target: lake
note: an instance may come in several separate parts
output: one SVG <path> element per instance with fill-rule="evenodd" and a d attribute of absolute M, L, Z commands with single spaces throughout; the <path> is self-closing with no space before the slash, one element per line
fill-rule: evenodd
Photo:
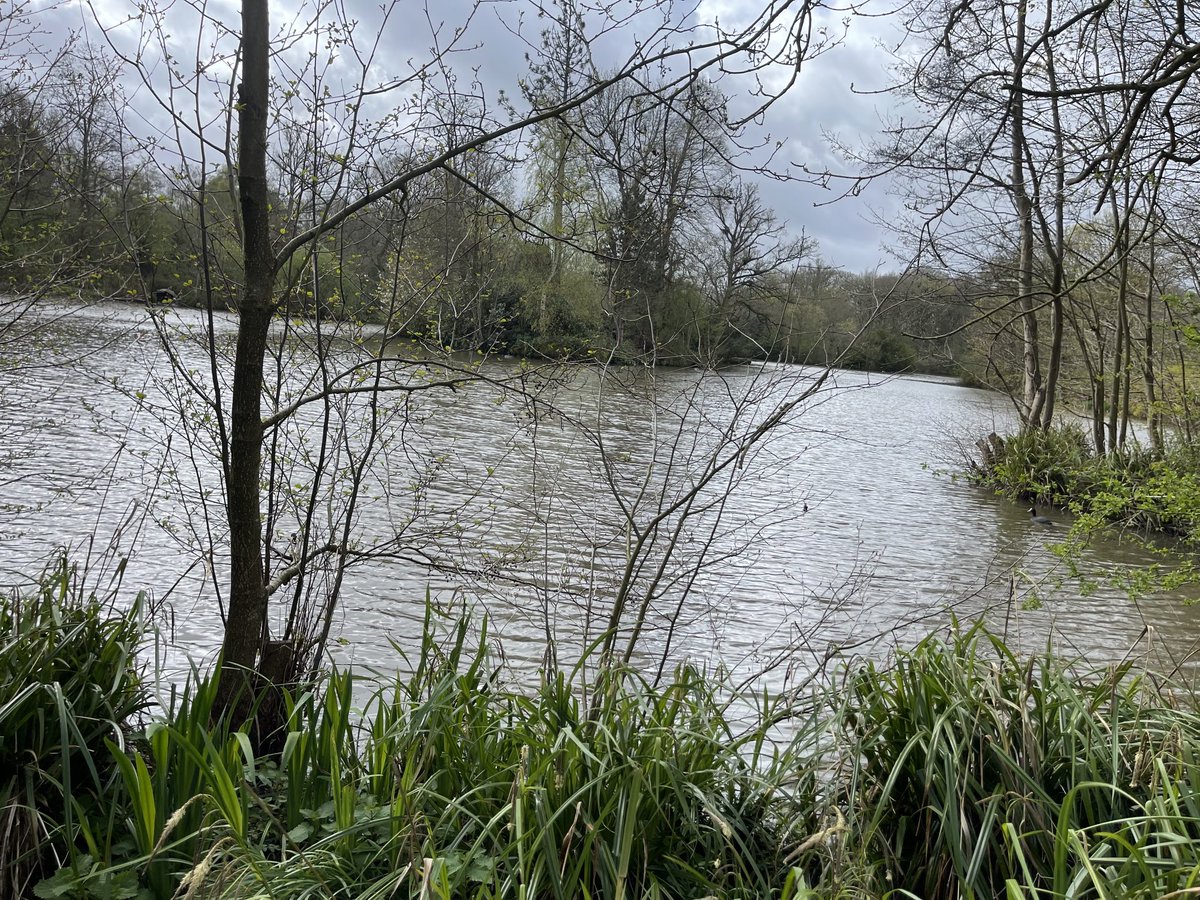
<path fill-rule="evenodd" d="M 1106 576 L 1163 559 L 1116 535 L 1094 542 L 1080 557 L 1094 584 L 1082 591 L 1052 550 L 1068 528 L 1035 526 L 1024 509 L 954 477 L 974 439 L 1015 424 L 1006 398 L 941 379 L 832 371 L 757 364 L 714 373 L 580 365 L 562 370 L 532 368 L 513 360 L 459 358 L 458 366 L 482 376 L 450 389 L 429 384 L 446 374 L 399 350 L 386 366 L 399 389 L 371 407 L 365 394 L 346 393 L 335 407 L 310 403 L 278 434 L 280 498 L 275 506 L 277 555 L 306 524 L 298 510 L 317 495 L 317 513 L 306 521 L 314 542 L 340 535 L 349 480 L 360 482 L 349 533 L 353 559 L 340 588 L 334 654 L 342 662 L 392 671 L 404 665 L 396 649 L 417 645 L 427 590 L 440 604 L 484 607 L 513 669 L 535 671 L 550 655 L 568 661 L 597 634 L 639 535 L 648 535 L 641 568 L 631 569 L 631 604 L 647 603 L 647 621 L 630 658 L 644 668 L 686 659 L 747 674 L 772 667 L 777 684 L 814 672 L 830 658 L 884 653 L 950 621 L 984 618 L 1027 651 L 1053 644 L 1098 662 L 1145 654 L 1158 669 L 1190 668 L 1200 612 L 1179 594 L 1128 599 Z M 167 671 L 210 656 L 219 642 L 222 578 L 220 461 L 209 451 L 220 424 L 186 383 L 210 383 L 207 318 L 198 311 L 102 304 L 81 308 L 53 304 L 7 330 L 0 346 L 0 486 L 0 583 L 22 584 L 64 545 L 102 589 L 124 556 L 122 597 L 143 589 L 162 605 Z M 307 326 L 296 322 L 275 363 L 283 405 L 320 387 Z M 812 391 L 782 422 L 748 450 L 731 452 L 779 406 Z M 354 366 L 377 341 L 368 334 L 361 343 L 341 338 L 330 343 L 334 363 Z M 214 317 L 218 378 L 226 382 L 234 320 Z M 341 474 L 330 481 L 317 474 L 332 465 Z"/>

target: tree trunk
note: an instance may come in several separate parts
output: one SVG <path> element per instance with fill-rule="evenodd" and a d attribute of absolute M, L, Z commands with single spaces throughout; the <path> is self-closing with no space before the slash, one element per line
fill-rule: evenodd
<path fill-rule="evenodd" d="M 1063 127 L 1058 96 L 1051 99 L 1054 149 L 1054 175 L 1055 183 L 1053 232 L 1048 236 L 1051 243 L 1049 255 L 1052 266 L 1049 357 L 1044 389 L 1045 398 L 1040 422 L 1042 430 L 1049 430 L 1053 424 L 1058 384 L 1062 363 L 1065 276 L 1066 230 L 1065 226 L 1066 170 Z M 1046 68 L 1051 87 L 1057 93 L 1058 83 L 1052 42 L 1046 40 Z M 1048 35 L 1052 32 L 1053 2 L 1047 2 L 1043 34 Z"/>
<path fill-rule="evenodd" d="M 1117 326 L 1114 351 L 1111 390 L 1111 398 L 1108 413 L 1108 436 L 1109 448 L 1114 450 L 1119 446 L 1118 435 L 1118 417 L 1121 406 L 1122 373 L 1125 367 L 1126 346 L 1125 319 L 1121 307 L 1125 301 L 1124 276 L 1122 273 L 1118 290 L 1118 308 L 1116 312 Z M 1120 266 L 1126 266 L 1123 261 Z"/>
<path fill-rule="evenodd" d="M 1161 414 L 1158 408 L 1155 370 L 1154 325 L 1153 327 L 1156 258 L 1154 237 L 1152 235 L 1149 250 L 1149 260 L 1145 298 L 1145 308 L 1143 374 L 1146 398 L 1148 432 L 1151 449 L 1156 452 L 1161 451 L 1163 446 Z"/>
<path fill-rule="evenodd" d="M 227 508 L 231 557 L 231 584 L 223 646 L 218 702 L 219 710 L 249 710 L 251 681 L 266 634 L 267 597 L 263 568 L 260 482 L 263 429 L 261 413 L 261 399 L 266 344 L 272 311 L 274 260 L 271 252 L 266 168 L 269 59 L 269 20 L 267 0 L 242 0 L 243 81 L 239 87 L 238 184 L 243 227 L 244 294 L 241 298 L 231 401 L 230 457 Z"/>
<path fill-rule="evenodd" d="M 1023 83 L 1027 2 L 1020 0 L 1017 11 L 1013 82 L 1010 110 L 1012 145 L 1012 193 L 1019 226 L 1018 271 L 1017 288 L 1023 331 L 1023 380 L 1022 427 L 1035 428 L 1039 426 L 1044 397 L 1040 365 L 1040 346 L 1037 318 L 1033 295 L 1033 205 L 1027 188 L 1023 155 L 1025 147 Z"/>
<path fill-rule="evenodd" d="M 1129 318 L 1128 308 L 1123 301 L 1120 312 L 1126 347 L 1124 364 L 1122 368 L 1122 380 L 1121 385 L 1122 395 L 1120 425 L 1118 440 L 1118 446 L 1124 447 L 1126 443 L 1130 414 L 1130 403 L 1131 381 L 1133 362 L 1133 338 Z"/>
<path fill-rule="evenodd" d="M 549 334 L 551 318 L 551 304 L 561 304 L 562 284 L 562 271 L 565 248 L 562 241 L 564 225 L 566 182 L 570 134 L 562 123 L 555 123 L 555 162 L 554 181 L 551 187 L 552 196 L 551 247 L 551 268 L 548 286 L 543 287 L 538 319 L 538 329 L 543 338 Z"/>

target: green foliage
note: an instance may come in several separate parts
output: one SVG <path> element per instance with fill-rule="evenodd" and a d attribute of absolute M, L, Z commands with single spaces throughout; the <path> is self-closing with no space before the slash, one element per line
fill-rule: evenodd
<path fill-rule="evenodd" d="M 1093 467 L 1095 460 L 1089 440 L 1082 426 L 1072 423 L 1048 430 L 1028 429 L 1002 440 L 999 453 L 984 461 L 982 465 L 972 463 L 971 472 L 976 481 L 994 488 L 1000 493 L 1013 499 L 1042 505 L 1065 506 L 1079 495 L 1081 480 Z"/>
<path fill-rule="evenodd" d="M 122 728 L 146 703 L 134 655 L 143 632 L 140 601 L 124 612 L 82 591 L 65 559 L 30 592 L 15 592 L 0 601 L 0 871 L 3 875 L 0 894 L 23 896 L 32 882 L 55 867 L 55 862 L 73 857 L 82 845 L 93 858 L 109 858 L 115 814 L 110 802 L 115 768 L 103 748 L 105 739 L 122 741 Z"/>
<path fill-rule="evenodd" d="M 917 368 L 919 359 L 916 347 L 913 341 L 904 335 L 885 327 L 871 328 L 860 336 L 848 350 L 840 362 L 848 368 L 882 372 L 900 372 L 911 371 Z"/>
<path fill-rule="evenodd" d="M 235 729 L 213 715 L 217 679 L 193 673 L 186 687 L 170 701 L 165 721 L 154 722 L 147 728 L 144 741 L 129 753 L 109 741 L 108 748 L 120 771 L 127 802 L 127 824 L 137 850 L 144 883 L 158 896 L 169 896 L 188 872 L 210 860 L 214 850 L 232 841 L 247 847 L 250 830 L 250 804 L 254 801 L 255 763 L 247 733 L 248 725 Z"/>
<path fill-rule="evenodd" d="M 1194 560 L 1168 552 L 1200 547 L 1200 467 L 1196 449 L 1181 441 L 1158 452 L 1133 444 L 1097 456 L 1081 426 L 1071 424 L 1044 431 L 1031 429 L 1006 439 L 992 438 L 990 443 L 980 442 L 985 458 L 982 462 L 970 461 L 971 478 L 1012 499 L 1069 509 L 1073 516 L 1070 532 L 1052 549 L 1086 589 L 1088 583 L 1080 567 L 1080 554 L 1092 536 L 1103 530 L 1117 528 L 1151 552 L 1164 557 L 1162 563 L 1106 573 L 1105 577 L 1134 598 L 1156 591 L 1178 589 L 1200 579 Z M 1174 547 L 1166 547 L 1155 537 L 1163 535 L 1178 539 Z"/>
<path fill-rule="evenodd" d="M 32 894 L 41 900 L 112 900 L 149 900 L 150 894 L 141 886 L 136 871 L 99 865 L 88 853 L 75 857 L 71 864 L 60 869 L 50 878 L 44 879 L 34 886 Z"/>
<path fill-rule="evenodd" d="M 850 678 L 851 701 L 844 718 L 854 758 L 862 761 L 853 781 L 866 855 L 883 861 L 890 882 L 924 898 L 996 897 L 1016 884 L 1038 895 L 1064 896 L 1094 877 L 1093 888 L 1108 886 L 1112 896 L 1132 896 L 1121 884 L 1157 895 L 1180 887 L 1179 872 L 1199 863 L 1200 820 L 1177 806 L 1184 793 L 1179 782 L 1200 776 L 1189 746 L 1200 737 L 1200 717 L 1174 708 L 1171 696 L 1127 675 L 1125 667 L 1076 676 L 1048 653 L 1028 661 L 1019 659 L 999 640 L 977 626 L 945 643 L 930 637 L 885 670 L 870 664 Z M 1159 828 L 1173 829 L 1187 843 L 1161 844 Z"/>
<path fill-rule="evenodd" d="M 195 673 L 138 740 L 122 740 L 122 725 L 143 706 L 131 652 L 143 633 L 136 609 L 122 616 L 79 594 L 65 564 L 29 596 L 12 597 L 2 609 L 0 726 L 6 781 L 5 892 L 47 898 L 243 897 L 584 898 L 909 896 L 988 897 L 1161 896 L 1200 885 L 1200 718 L 1174 686 L 1132 677 L 1127 666 L 1079 673 L 1049 653 L 1023 660 L 978 625 L 944 640 L 931 636 L 890 663 L 868 663 L 849 672 L 841 686 L 804 703 L 723 690 L 721 682 L 686 667 L 661 686 L 624 672 L 601 684 L 580 684 L 561 671 L 528 691 L 505 685 L 487 650 L 489 637 L 428 607 L 422 646 L 408 676 L 382 683 L 335 671 L 314 691 L 286 698 L 287 725 L 278 755 L 254 755 L 247 728 L 212 718 L 215 683 Z M 11 835 L 40 835 L 43 845 L 15 843 Z"/>
<path fill-rule="evenodd" d="M 765 725 L 740 732 L 713 682 L 687 669 L 662 688 L 631 678 L 605 702 L 587 709 L 576 686 L 560 673 L 529 694 L 501 687 L 484 648 L 486 635 L 472 643 L 466 621 L 459 621 L 444 640 L 435 640 L 432 615 L 414 674 L 373 692 L 360 712 L 352 707 L 356 681 L 349 673 L 335 673 L 321 698 L 308 694 L 293 705 L 286 745 L 278 764 L 248 759 L 242 793 L 254 786 L 256 803 L 272 812 L 248 831 L 235 828 L 211 795 L 202 802 L 213 814 L 201 844 L 221 848 L 219 865 L 211 850 L 194 851 L 193 881 L 207 859 L 206 877 L 226 896 L 599 897 L 690 896 L 770 896 L 785 881 L 784 838 L 800 815 L 794 751 L 766 741 Z M 142 844 L 165 839 L 150 831 Z"/>
<path fill-rule="evenodd" d="M 1069 424 L 1045 431 L 1031 429 L 1003 440 L 983 464 L 971 462 L 972 478 L 1013 499 L 1067 508 L 1076 516 L 1075 533 L 1086 536 L 1107 525 L 1153 530 L 1182 538 L 1188 545 L 1200 544 L 1200 459 L 1195 448 L 1182 441 L 1157 453 L 1134 443 L 1096 456 L 1081 425 Z"/>

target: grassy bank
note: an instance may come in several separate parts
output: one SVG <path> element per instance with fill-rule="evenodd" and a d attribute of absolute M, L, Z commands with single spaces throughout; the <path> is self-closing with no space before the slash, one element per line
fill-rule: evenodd
<path fill-rule="evenodd" d="M 582 685 L 561 672 L 529 692 L 511 688 L 467 622 L 428 617 L 422 651 L 409 676 L 364 687 L 351 673 L 331 673 L 322 684 L 290 698 L 281 754 L 256 758 L 244 729 L 211 719 L 212 683 L 198 675 L 161 712 L 149 717 L 132 654 L 142 630 L 137 616 L 73 594 L 66 570 L 32 596 L 5 599 L 1 664 L 7 674 L 0 703 L 0 740 L 10 777 L 2 799 L 7 828 L 2 861 L 7 896 L 156 897 L 677 898 L 1160 896 L 1200 884 L 1200 719 L 1177 691 L 1122 669 L 1075 674 L 1051 655 L 1019 660 L 997 639 L 978 629 L 931 638 L 887 664 L 866 664 L 839 673 L 834 686 L 798 699 L 730 691 L 720 679 L 686 668 L 656 687 L 629 673 L 619 683 Z"/>

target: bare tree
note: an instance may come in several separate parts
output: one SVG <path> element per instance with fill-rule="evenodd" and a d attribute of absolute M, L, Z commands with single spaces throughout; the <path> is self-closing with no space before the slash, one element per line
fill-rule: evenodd
<path fill-rule="evenodd" d="M 1185 3 L 1151 7 L 1105 2 L 999 0 L 995 3 L 929 7 L 910 20 L 911 35 L 923 45 L 915 61 L 901 64 L 903 91 L 928 114 L 921 120 L 896 125 L 871 161 L 876 170 L 902 173 L 911 187 L 911 203 L 918 216 L 913 254 L 924 263 L 977 279 L 982 288 L 974 321 L 991 323 L 992 375 L 1011 393 L 1026 428 L 1047 428 L 1053 422 L 1064 362 L 1063 328 L 1070 324 L 1089 372 L 1090 404 L 1098 420 L 1094 431 L 1099 449 L 1123 443 L 1136 345 L 1154 347 L 1153 315 L 1142 312 L 1142 336 L 1134 336 L 1129 289 L 1139 247 L 1165 218 L 1160 198 L 1176 194 L 1195 160 L 1194 100 L 1197 53 L 1189 38 L 1195 12 Z M 1118 288 L 1109 367 L 1079 335 L 1095 292 L 1088 284 L 1112 278 Z M 1071 249 L 1072 235 L 1082 228 L 1089 234 L 1086 264 Z M 1153 367 L 1142 364 L 1142 385 L 1148 399 L 1158 395 Z M 1096 217 L 1106 219 L 1104 246 L 1096 244 Z"/>
<path fill-rule="evenodd" d="M 811 253 L 811 243 L 802 236 L 794 238 L 760 197 L 757 187 L 735 178 L 711 200 L 712 221 L 706 230 L 708 238 L 698 244 L 705 252 L 694 262 L 702 274 L 704 310 L 696 310 L 697 355 L 702 364 L 713 366 L 729 359 L 732 345 L 754 346 L 754 332 L 769 335 L 769 345 L 756 347 L 757 355 L 769 356 L 785 338 L 782 328 L 787 313 L 779 308 L 788 301 L 781 276 L 801 265 Z"/>
<path fill-rule="evenodd" d="M 587 190 L 587 144 L 582 138 L 585 110 L 577 106 L 560 116 L 537 123 L 534 127 L 536 142 L 533 170 L 535 204 L 549 204 L 549 217 L 543 226 L 550 241 L 550 262 L 547 282 L 540 294 L 536 318 L 539 330 L 545 333 L 550 329 L 555 307 L 564 305 L 568 301 L 563 295 L 563 274 L 570 243 L 586 239 L 587 246 L 595 247 L 594 228 L 584 224 L 580 198 Z M 530 60 L 530 77 L 521 83 L 522 91 L 532 108 L 555 107 L 567 102 L 598 77 L 592 58 L 586 23 L 575 0 L 563 0 L 549 13 L 551 24 L 542 31 L 538 60 Z"/>
<path fill-rule="evenodd" d="M 342 277 L 353 260 L 345 229 L 381 228 L 396 247 L 412 246 L 413 199 L 430 178 L 440 179 L 444 193 L 463 190 L 485 198 L 494 215 L 530 225 L 471 164 L 476 156 L 500 147 L 516 162 L 532 131 L 557 121 L 587 131 L 579 117 L 612 93 L 627 98 L 622 114 L 632 122 L 648 108 L 670 109 L 670 122 L 657 133 L 667 162 L 679 162 L 658 184 L 669 221 L 691 188 L 676 148 L 698 140 L 719 154 L 711 108 L 697 104 L 707 81 L 777 66 L 785 88 L 806 57 L 822 48 L 812 29 L 814 4 L 808 0 L 773 2 L 733 27 L 691 18 L 665 4 L 636 5 L 620 12 L 587 10 L 609 41 L 628 33 L 622 59 L 600 76 L 557 81 L 554 95 L 541 92 L 523 108 L 490 109 L 477 81 L 461 82 L 454 70 L 455 55 L 469 50 L 474 18 L 492 14 L 483 6 L 468 11 L 462 27 L 444 28 L 428 13 L 430 53 L 402 75 L 386 72 L 379 62 L 382 38 L 373 33 L 364 43 L 336 5 L 321 6 L 273 35 L 267 0 L 243 0 L 240 35 L 210 20 L 211 46 L 192 73 L 171 68 L 167 83 L 155 82 L 149 49 L 169 43 L 152 9 L 128 24 L 141 28 L 131 42 L 120 27 L 110 31 L 112 43 L 154 89 L 178 139 L 196 219 L 203 302 L 209 310 L 207 385 L 181 360 L 176 376 L 203 399 L 224 488 L 224 538 L 230 555 L 220 687 L 224 706 L 245 703 L 265 682 L 286 680 L 298 667 L 291 623 L 310 618 L 319 649 L 336 609 L 343 570 L 356 558 L 371 555 L 353 541 L 358 504 L 380 448 L 410 420 L 409 400 L 432 388 L 460 386 L 490 377 L 469 364 L 385 356 L 316 304 L 313 320 L 303 328 L 288 324 L 298 298 L 326 296 L 321 280 Z M 236 264 L 218 272 L 208 202 L 224 176 L 237 189 Z M 210 327 L 223 281 L 239 316 L 231 352 Z M 268 611 L 271 596 L 290 591 L 293 601 L 285 629 L 272 633 Z M 277 525 L 293 515 L 299 523 L 294 547 L 276 546 Z M 380 10 L 379 36 L 394 17 L 413 25 L 413 11 L 395 4 Z M 384 333 L 394 331 L 407 298 L 396 296 L 397 307 L 379 311 Z M 499 390 L 525 392 L 529 374 L 490 378 Z M 353 361 L 337 360 L 328 349 L 345 336 L 357 350 Z M 307 481 L 288 478 L 286 448 L 304 463 Z M 774 101 L 763 80 L 753 82 L 758 115 Z M 287 120 L 306 130 L 299 140 L 280 142 Z M 456 247 L 472 243 L 466 233 L 444 232 Z M 549 238 L 562 239 L 553 216 Z M 214 76 L 233 67 L 233 78 Z M 735 464 L 735 453 L 717 471 Z"/>

